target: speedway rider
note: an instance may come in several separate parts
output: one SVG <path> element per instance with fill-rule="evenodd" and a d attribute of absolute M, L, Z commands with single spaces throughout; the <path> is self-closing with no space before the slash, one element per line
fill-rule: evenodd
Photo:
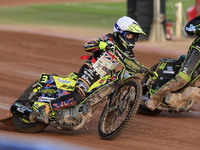
<path fill-rule="evenodd" d="M 92 54 L 81 68 L 78 74 L 78 77 L 74 91 L 67 95 L 62 96 L 52 101 L 51 100 L 51 104 L 36 102 L 39 107 L 36 111 L 38 113 L 31 113 L 34 114 L 39 115 L 45 124 L 48 124 L 48 115 L 50 111 L 55 111 L 64 108 L 72 107 L 82 102 L 91 85 L 99 79 L 107 74 L 111 71 L 115 69 L 119 62 L 113 54 L 112 50 L 114 49 L 114 46 L 116 46 L 122 50 L 128 57 L 134 58 L 135 64 L 140 68 L 138 72 L 145 75 L 149 69 L 142 65 L 136 60 L 132 49 L 133 49 L 136 41 L 138 40 L 139 34 L 145 34 L 138 23 L 134 20 L 129 17 L 125 16 L 120 18 L 119 18 L 117 22 L 114 26 L 113 33 L 109 33 L 101 36 L 95 40 L 93 40 L 85 44 L 84 45 L 84 49 L 88 52 L 92 52 Z"/>
<path fill-rule="evenodd" d="M 169 81 L 164 85 L 157 91 L 153 94 L 149 100 L 145 102 L 146 106 L 151 110 L 154 111 L 157 107 L 160 101 L 162 101 L 162 100 L 166 94 L 171 92 L 176 91 L 182 88 L 190 81 L 193 74 L 196 69 L 199 68 L 200 61 L 200 16 L 197 16 L 197 17 L 188 22 L 185 27 L 185 30 L 187 34 L 192 36 L 196 36 L 198 37 L 194 40 L 189 49 L 185 59 L 180 69 L 178 74 L 176 75 L 175 79 L 172 79 Z"/>

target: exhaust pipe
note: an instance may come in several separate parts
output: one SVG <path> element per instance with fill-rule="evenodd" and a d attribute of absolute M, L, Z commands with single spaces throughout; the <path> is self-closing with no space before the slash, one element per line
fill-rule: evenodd
<path fill-rule="evenodd" d="M 17 102 L 15 102 L 11 107 L 11 113 L 18 115 L 18 116 L 30 121 L 29 116 L 30 118 L 30 114 L 34 111 L 25 106 Z"/>

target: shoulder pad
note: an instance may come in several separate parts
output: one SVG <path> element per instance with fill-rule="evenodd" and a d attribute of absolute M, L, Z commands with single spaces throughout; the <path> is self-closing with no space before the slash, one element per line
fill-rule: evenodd
<path fill-rule="evenodd" d="M 105 34 L 103 35 L 98 38 L 100 41 L 105 41 L 103 42 L 110 40 L 111 36 L 110 38 L 109 34 Z"/>

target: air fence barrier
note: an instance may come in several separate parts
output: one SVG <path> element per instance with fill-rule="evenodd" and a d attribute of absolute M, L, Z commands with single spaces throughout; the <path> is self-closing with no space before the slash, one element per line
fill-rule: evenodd
<path fill-rule="evenodd" d="M 0 139 L 0 150 L 91 150 L 95 148 L 88 148 L 80 145 L 76 145 L 71 143 L 65 142 L 61 142 L 60 143 L 59 138 L 57 140 L 49 139 L 43 136 L 43 138 L 41 137 L 36 137 L 34 133 L 32 137 L 30 133 L 29 136 L 25 135 L 12 135 L 2 134 L 1 132 Z"/>

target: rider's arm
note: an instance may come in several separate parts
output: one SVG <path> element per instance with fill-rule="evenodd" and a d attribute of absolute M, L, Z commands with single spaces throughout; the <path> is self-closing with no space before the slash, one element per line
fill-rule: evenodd
<path fill-rule="evenodd" d="M 154 80 L 157 79 L 158 75 L 156 72 L 152 71 L 149 71 L 151 70 L 147 67 L 138 62 L 136 58 L 135 57 L 132 59 L 136 60 L 134 61 L 136 65 L 137 63 L 138 68 L 139 68 L 136 73 L 136 74 L 139 73 L 137 74 L 145 75 L 146 77 L 146 75 L 150 77 Z"/>
<path fill-rule="evenodd" d="M 129 59 L 133 62 L 133 66 L 136 66 L 132 68 L 134 68 L 138 71 L 136 73 L 140 74 L 145 75 L 149 72 L 150 69 L 143 65 L 138 61 L 137 60 L 133 51 L 132 49 L 131 51 L 127 51 L 126 50 L 125 55 L 128 56 L 128 60 Z"/>
<path fill-rule="evenodd" d="M 93 40 L 84 44 L 84 50 L 88 52 L 95 52 L 99 50 L 98 45 L 99 47 L 99 41 L 95 40 Z"/>
<path fill-rule="evenodd" d="M 147 67 L 143 65 L 139 62 L 138 62 L 136 58 L 134 56 L 133 60 L 134 58 L 134 63 L 138 66 L 139 70 L 138 68 L 137 73 L 144 75 L 148 75 L 146 74 L 148 73 L 150 69 Z"/>
<path fill-rule="evenodd" d="M 95 40 L 93 40 L 84 44 L 84 50 L 88 52 L 95 52 L 99 50 L 105 50 L 108 45 L 109 45 L 111 41 L 111 37 L 107 34 L 101 36 Z"/>

